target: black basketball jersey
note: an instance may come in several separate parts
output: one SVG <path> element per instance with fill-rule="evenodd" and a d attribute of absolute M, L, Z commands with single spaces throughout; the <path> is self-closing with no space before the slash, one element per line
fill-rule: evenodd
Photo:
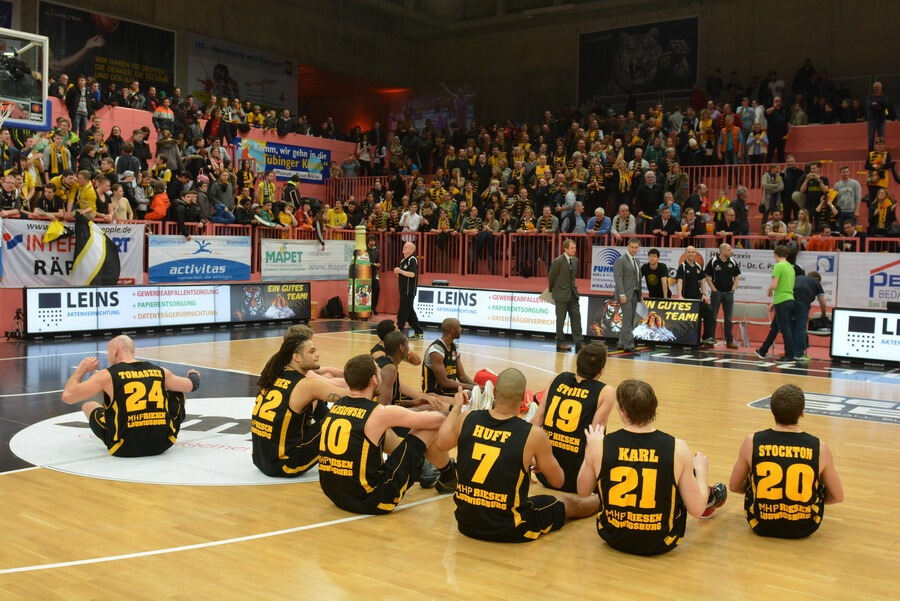
<path fill-rule="evenodd" d="M 598 406 L 600 394 L 606 384 L 595 380 L 584 380 L 578 383 L 576 373 L 564 372 L 556 377 L 550 386 L 545 400 L 546 408 L 542 425 L 553 447 L 553 453 L 565 473 L 565 482 L 558 490 L 573 493 L 577 492 L 577 476 L 584 458 L 585 437 L 584 431 L 592 421 Z M 538 479 L 547 487 L 548 483 L 543 474 L 538 474 Z"/>
<path fill-rule="evenodd" d="M 264 473 L 271 475 L 283 475 L 289 452 L 301 442 L 304 430 L 311 421 L 311 404 L 298 414 L 290 407 L 289 400 L 295 386 L 303 380 L 304 375 L 294 369 L 285 369 L 270 387 L 261 389 L 256 398 L 251 422 L 252 448 L 253 463 Z M 298 472 L 304 468 L 295 468 Z"/>
<path fill-rule="evenodd" d="M 651 555 L 663 553 L 675 547 L 684 535 L 686 523 L 686 510 L 677 489 L 674 473 L 675 437 L 657 430 L 649 433 L 635 433 L 622 429 L 605 436 L 603 444 L 603 457 L 598 482 L 601 502 L 597 520 L 598 534 L 612 547 L 625 552 L 643 555 Z"/>
<path fill-rule="evenodd" d="M 385 354 L 386 352 L 382 342 L 378 342 L 380 343 L 375 344 L 370 350 L 369 354 L 374 356 L 376 353 Z"/>
<path fill-rule="evenodd" d="M 397 373 L 393 383 L 392 397 L 389 403 L 384 404 L 397 404 L 400 399 L 400 390 L 399 369 L 397 369 Z M 380 370 L 389 365 L 393 365 L 391 358 L 386 355 L 382 355 L 375 359 L 375 361 Z M 377 399 L 380 403 L 383 399 Z"/>
<path fill-rule="evenodd" d="M 530 479 L 529 472 L 523 464 L 524 450 L 532 425 L 516 416 L 502 420 L 494 418 L 488 410 L 478 410 L 467 414 L 461 427 L 457 447 L 457 463 L 458 485 L 454 498 L 456 505 L 455 515 L 460 531 L 467 535 L 484 538 L 506 532 L 522 524 L 522 506 L 528 498 Z M 534 538 L 541 534 L 536 532 Z"/>
<path fill-rule="evenodd" d="M 425 357 L 422 364 L 422 385 L 423 389 L 426 393 L 451 394 L 455 394 L 457 390 L 446 390 L 440 387 L 433 370 L 429 365 L 431 361 L 430 356 L 432 352 L 441 352 L 443 356 L 443 363 L 447 378 L 451 380 L 458 380 L 458 371 L 457 367 L 458 351 L 455 343 L 450 343 L 449 349 L 442 339 L 438 339 L 429 345 L 425 353 Z"/>
<path fill-rule="evenodd" d="M 816 531 L 824 515 L 824 485 L 819 478 L 819 462 L 820 442 L 818 438 L 804 432 L 784 432 L 768 429 L 754 434 L 749 482 L 745 495 L 745 514 L 752 529 L 759 535 L 783 538 L 799 538 L 807 536 Z"/>
<path fill-rule="evenodd" d="M 165 374 L 161 367 L 146 361 L 137 361 L 129 363 L 118 363 L 107 368 L 111 376 L 113 393 L 112 398 L 104 394 L 104 407 L 106 427 L 105 440 L 109 453 L 118 456 L 146 456 L 162 453 L 176 442 L 176 428 L 169 411 L 168 393 L 165 386 Z"/>
<path fill-rule="evenodd" d="M 323 424 L 320 438 L 319 467 L 319 479 L 322 490 L 338 507 L 353 501 L 364 501 L 375 488 L 369 482 L 376 483 L 380 481 L 378 472 L 382 465 L 382 450 L 383 438 L 376 443 L 367 438 L 364 428 L 373 411 L 378 407 L 378 403 L 364 398 L 344 397 L 332 406 Z"/>

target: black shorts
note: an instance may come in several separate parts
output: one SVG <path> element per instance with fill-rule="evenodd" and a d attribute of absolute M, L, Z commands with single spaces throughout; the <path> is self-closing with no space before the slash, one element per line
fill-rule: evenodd
<path fill-rule="evenodd" d="M 164 437 L 156 437 L 152 440 L 143 439 L 137 440 L 130 439 L 113 442 L 113 435 L 107 428 L 105 407 L 94 408 L 89 417 L 89 423 L 91 431 L 106 444 L 112 455 L 123 457 L 133 457 L 158 455 L 172 446 L 180 430 L 180 426 L 185 417 L 184 393 L 168 391 L 168 400 L 169 412 L 173 430 Z"/>
<path fill-rule="evenodd" d="M 384 462 L 379 471 L 377 483 L 369 483 L 375 489 L 364 499 L 332 499 L 338 507 L 355 513 L 368 514 L 386 514 L 394 510 L 409 487 L 419 479 L 427 446 L 420 438 L 411 435 L 404 438 Z"/>
<path fill-rule="evenodd" d="M 288 458 L 281 463 L 278 470 L 274 473 L 267 473 L 271 476 L 292 478 L 300 476 L 318 464 L 320 435 L 323 421 L 321 420 L 306 425 L 300 442 L 297 446 L 287 452 Z"/>
<path fill-rule="evenodd" d="M 472 538 L 496 542 L 510 542 L 514 543 L 529 542 L 537 539 L 542 535 L 562 528 L 566 521 L 566 512 L 564 503 L 552 495 L 536 495 L 528 498 L 522 507 L 521 515 L 523 522 L 505 531 L 489 533 L 483 532 L 467 527 L 462 523 L 458 521 L 458 528 L 461 533 Z"/>

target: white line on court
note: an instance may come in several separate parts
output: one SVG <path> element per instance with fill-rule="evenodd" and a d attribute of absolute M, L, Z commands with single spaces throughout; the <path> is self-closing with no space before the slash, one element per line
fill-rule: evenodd
<path fill-rule="evenodd" d="M 0 398 L 16 397 L 25 396 L 33 396 L 38 395 L 59 393 L 63 391 L 63 388 L 58 390 L 54 390 L 35 392 L 12 393 L 10 394 L 0 394 Z"/>
<path fill-rule="evenodd" d="M 237 543 L 261 539 L 351 522 L 373 517 L 367 514 L 350 516 L 333 520 L 279 530 L 232 538 L 180 546 L 133 553 L 47 564 L 39 564 L 12 568 L 0 569 L 0 575 L 28 572 L 109 562 L 128 559 L 160 555 Z M 448 494 L 428 498 L 397 507 L 395 511 L 399 511 L 443 499 L 452 495 Z"/>
<path fill-rule="evenodd" d="M 28 471 L 34 470 L 41 469 L 42 466 L 33 466 L 29 467 L 23 468 L 8 471 L 0 472 L 0 476 L 18 473 Z"/>

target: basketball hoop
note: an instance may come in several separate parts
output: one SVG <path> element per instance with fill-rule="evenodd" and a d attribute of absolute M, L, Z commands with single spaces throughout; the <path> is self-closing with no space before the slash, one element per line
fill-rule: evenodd
<path fill-rule="evenodd" d="M 7 119 L 11 116 L 15 107 L 14 103 L 8 102 L 4 103 L 0 103 L 0 128 L 4 124 Z"/>

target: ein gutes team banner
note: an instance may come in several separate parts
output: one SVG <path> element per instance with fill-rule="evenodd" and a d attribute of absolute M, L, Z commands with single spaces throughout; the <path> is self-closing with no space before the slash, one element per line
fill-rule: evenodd
<path fill-rule="evenodd" d="M 0 245 L 0 260 L 2 279 L 0 286 L 5 287 L 48 286 L 66 286 L 74 263 L 75 236 L 64 236 L 47 243 L 42 240 L 50 221 L 16 219 L 2 219 L 0 223 L 2 238 Z M 145 229 L 144 224 L 97 224 L 118 247 L 120 263 L 119 284 L 135 284 L 143 281 L 144 245 Z"/>
<path fill-rule="evenodd" d="M 245 138 L 236 138 L 236 143 L 240 154 L 238 160 L 247 159 L 255 159 L 257 171 L 263 171 L 274 170 L 279 180 L 287 180 L 297 173 L 301 182 L 322 184 L 330 177 L 331 152 L 327 150 L 279 143 L 262 141 Z"/>

